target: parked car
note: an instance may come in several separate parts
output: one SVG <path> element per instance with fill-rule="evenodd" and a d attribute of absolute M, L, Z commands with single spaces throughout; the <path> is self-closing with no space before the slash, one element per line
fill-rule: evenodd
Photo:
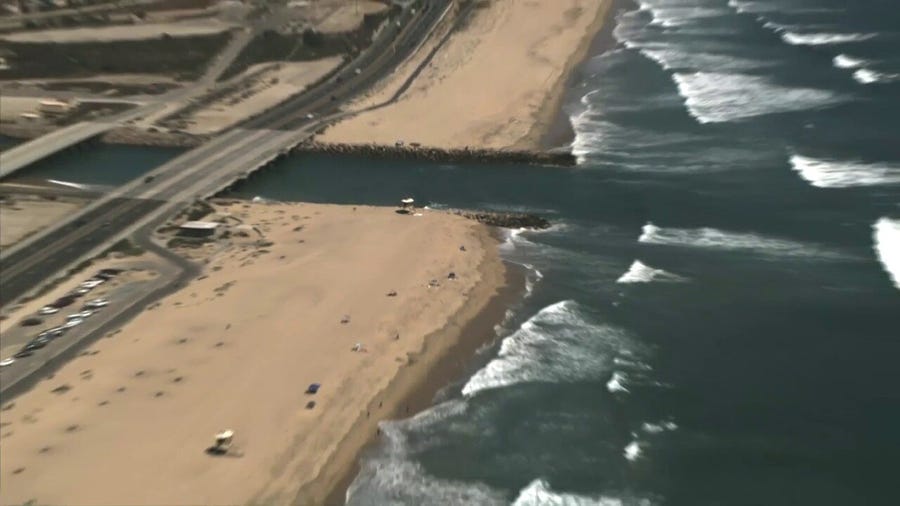
<path fill-rule="evenodd" d="M 119 274 L 123 271 L 122 269 L 110 268 L 105 268 L 97 272 L 97 276 L 103 276 L 114 277 Z"/>
<path fill-rule="evenodd" d="M 11 357 L 6 359 L 0 360 L 0 367 L 5 367 L 15 362 L 15 358 Z"/>
<path fill-rule="evenodd" d="M 43 307 L 38 311 L 39 316 L 40 315 L 51 315 L 56 313 L 59 311 L 59 307 L 57 307 L 53 305 L 47 305 Z"/>
<path fill-rule="evenodd" d="M 14 357 L 12 358 L 19 359 L 24 358 L 33 355 L 34 351 L 33 349 L 29 349 L 23 348 L 12 356 Z"/>
<path fill-rule="evenodd" d="M 71 294 L 60 298 L 50 305 L 56 308 L 60 308 L 68 306 L 75 302 L 76 296 Z"/>
<path fill-rule="evenodd" d="M 89 301 L 85 303 L 84 307 L 90 309 L 98 309 L 106 306 L 109 304 L 109 300 L 104 298 L 98 298 Z"/>
<path fill-rule="evenodd" d="M 79 285 L 81 288 L 85 288 L 92 289 L 102 284 L 106 281 L 105 279 L 95 278 L 90 279 L 83 282 Z"/>
<path fill-rule="evenodd" d="M 84 322 L 84 318 L 76 317 L 78 318 L 73 318 L 67 321 L 63 326 L 64 328 L 68 329 L 76 326 L 79 325 Z"/>
<path fill-rule="evenodd" d="M 67 316 L 67 320 L 79 319 L 85 319 L 91 316 L 95 312 L 87 308 L 87 310 L 83 310 L 79 312 L 71 314 Z"/>
<path fill-rule="evenodd" d="M 60 337 L 65 333 L 66 329 L 67 328 L 61 327 L 55 327 L 47 329 L 43 331 L 37 335 L 38 338 L 42 338 L 46 337 L 52 339 Z"/>
<path fill-rule="evenodd" d="M 33 351 L 45 347 L 50 341 L 50 339 L 45 337 L 37 337 L 27 343 L 22 349 L 22 351 Z"/>

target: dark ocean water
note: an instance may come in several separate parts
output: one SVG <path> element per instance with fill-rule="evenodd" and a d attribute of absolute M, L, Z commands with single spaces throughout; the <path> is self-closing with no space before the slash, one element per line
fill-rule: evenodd
<path fill-rule="evenodd" d="M 644 0 L 642 6 L 617 15 L 616 48 L 591 57 L 573 86 L 569 108 L 577 135 L 573 148 L 582 160 L 576 170 L 521 166 L 467 166 L 309 156 L 287 159 L 239 189 L 243 195 L 285 200 L 392 205 L 405 194 L 432 205 L 538 212 L 556 223 L 548 232 L 512 232 L 502 249 L 506 260 L 528 266 L 530 295 L 510 310 L 494 344 L 474 358 L 467 375 L 443 391 L 434 407 L 407 420 L 385 424 L 383 441 L 367 455 L 349 493 L 351 505 L 513 504 L 518 505 L 897 505 L 900 498 L 900 241 L 900 3 L 889 0 Z M 146 157 L 140 153 L 109 164 L 124 166 Z"/>

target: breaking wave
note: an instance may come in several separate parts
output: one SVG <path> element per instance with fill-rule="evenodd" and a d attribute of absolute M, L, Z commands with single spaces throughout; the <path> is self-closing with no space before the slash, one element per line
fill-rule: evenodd
<path fill-rule="evenodd" d="M 640 458 L 642 456 L 643 450 L 641 443 L 637 440 L 633 440 L 624 448 L 623 453 L 626 459 L 633 462 Z"/>
<path fill-rule="evenodd" d="M 590 321 L 576 302 L 568 300 L 547 306 L 521 325 L 519 329 L 503 340 L 497 357 L 472 376 L 462 389 L 463 395 L 470 396 L 485 390 L 532 382 L 568 382 L 599 378 L 610 373 L 615 365 L 614 359 L 620 355 L 632 357 L 635 345 L 629 336 L 618 328 Z"/>
<path fill-rule="evenodd" d="M 669 228 L 662 228 L 648 222 L 642 229 L 642 233 L 638 241 L 642 243 L 705 248 L 727 250 L 741 250 L 759 254 L 782 256 L 827 258 L 832 259 L 842 256 L 813 245 L 782 239 L 778 239 L 750 233 L 731 232 L 710 228 L 685 229 Z"/>
<path fill-rule="evenodd" d="M 479 483 L 464 482 L 442 479 L 429 475 L 415 459 L 405 432 L 427 428 L 451 417 L 463 414 L 467 408 L 465 402 L 457 400 L 441 404 L 423 412 L 410 419 L 393 422 L 380 423 L 382 434 L 382 444 L 375 455 L 363 460 L 360 472 L 347 490 L 345 503 L 349 506 L 380 506 L 386 504 L 476 504 L 489 506 L 509 504 L 504 493 Z"/>
<path fill-rule="evenodd" d="M 547 481 L 540 479 L 530 482 L 526 488 L 522 489 L 512 506 L 651 506 L 651 500 L 644 498 L 632 498 L 612 497 L 603 495 L 594 497 L 553 491 Z"/>
<path fill-rule="evenodd" d="M 790 157 L 791 168 L 805 180 L 814 186 L 822 188 L 837 188 L 900 183 L 900 167 L 882 164 L 868 163 L 853 161 L 841 161 L 813 158 L 795 154 Z"/>
<path fill-rule="evenodd" d="M 885 271 L 891 279 L 895 287 L 900 289 L 900 220 L 883 217 L 876 222 L 873 226 L 873 239 L 875 252 Z"/>
<path fill-rule="evenodd" d="M 860 68 L 853 73 L 853 77 L 858 83 L 863 84 L 885 83 L 894 82 L 900 80 L 900 74 L 884 73 L 865 68 Z"/>
<path fill-rule="evenodd" d="M 684 278 L 661 269 L 655 269 L 637 260 L 635 260 L 631 265 L 628 271 L 617 279 L 617 283 L 647 283 L 655 281 L 664 281 L 673 282 L 684 281 Z"/>
<path fill-rule="evenodd" d="M 845 69 L 852 69 L 861 67 L 869 63 L 863 59 L 857 58 L 844 54 L 839 54 L 833 58 L 833 63 L 835 67 Z"/>
<path fill-rule="evenodd" d="M 704 72 L 674 73 L 673 77 L 691 115 L 701 123 L 725 122 L 762 115 L 819 108 L 838 102 L 838 96 L 832 92 L 809 88 L 784 87 L 773 83 L 763 77 L 741 74 Z"/>
<path fill-rule="evenodd" d="M 792 45 L 821 45 L 840 44 L 864 41 L 872 38 L 876 35 L 872 33 L 799 33 L 788 31 L 781 31 L 781 39 Z"/>
<path fill-rule="evenodd" d="M 657 434 L 662 433 L 668 431 L 672 431 L 677 430 L 678 426 L 675 422 L 669 421 L 662 421 L 664 422 L 654 423 L 646 422 L 642 424 L 641 429 L 645 432 L 649 434 Z"/>

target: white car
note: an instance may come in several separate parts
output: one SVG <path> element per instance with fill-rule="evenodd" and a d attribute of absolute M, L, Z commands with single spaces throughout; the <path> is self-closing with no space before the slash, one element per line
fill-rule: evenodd
<path fill-rule="evenodd" d="M 4 367 L 10 365 L 15 362 L 15 358 L 8 358 L 6 359 L 0 360 L 0 367 Z"/>
<path fill-rule="evenodd" d="M 93 279 L 83 282 L 79 285 L 80 287 L 85 288 L 92 289 L 104 283 L 105 281 L 106 280 L 98 279 Z"/>
<path fill-rule="evenodd" d="M 51 315 L 57 313 L 59 310 L 59 308 L 52 306 L 47 305 L 41 308 L 38 312 L 39 315 Z"/>
<path fill-rule="evenodd" d="M 94 309 L 95 308 L 101 308 L 106 306 L 109 304 L 109 300 L 104 298 L 99 298 L 86 302 L 85 307 Z"/>
<path fill-rule="evenodd" d="M 63 323 L 62 327 L 68 329 L 76 326 L 79 325 L 84 322 L 84 318 L 75 318 L 68 320 L 64 325 Z"/>
<path fill-rule="evenodd" d="M 94 312 L 88 309 L 89 310 L 84 310 L 67 316 L 67 320 L 80 319 L 85 319 L 91 316 Z"/>

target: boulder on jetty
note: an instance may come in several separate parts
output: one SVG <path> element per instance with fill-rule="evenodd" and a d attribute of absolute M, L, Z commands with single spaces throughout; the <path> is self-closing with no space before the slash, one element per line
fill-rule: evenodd
<path fill-rule="evenodd" d="M 575 166 L 577 158 L 570 152 L 555 152 L 485 149 L 480 148 L 446 149 L 422 146 L 414 143 L 408 144 L 398 142 L 396 145 L 323 143 L 313 141 L 300 144 L 292 150 L 296 153 L 317 153 L 364 156 L 370 158 L 382 158 L 420 160 L 441 163 L 516 163 L 559 166 Z"/>
<path fill-rule="evenodd" d="M 545 229 L 551 226 L 550 222 L 546 219 L 538 215 L 525 213 L 491 212 L 481 211 L 451 210 L 452 213 L 474 220 L 487 225 L 508 228 L 516 228 Z"/>

